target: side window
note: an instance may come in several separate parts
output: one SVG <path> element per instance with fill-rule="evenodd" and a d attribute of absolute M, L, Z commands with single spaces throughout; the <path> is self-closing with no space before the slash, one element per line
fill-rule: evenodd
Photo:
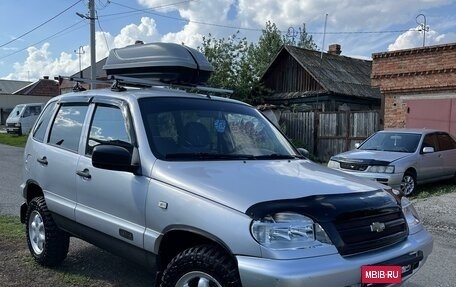
<path fill-rule="evenodd" d="M 427 147 L 433 147 L 435 151 L 438 151 L 438 146 L 436 136 L 435 134 L 429 134 L 427 135 L 426 135 L 423 141 L 422 148 Z"/>
<path fill-rule="evenodd" d="M 439 144 L 440 150 L 449 150 L 454 149 L 456 148 L 456 144 L 454 140 L 447 134 L 439 133 L 437 136 Z"/>
<path fill-rule="evenodd" d="M 28 117 L 31 115 L 31 107 L 29 106 L 27 106 L 22 115 L 23 118 Z"/>
<path fill-rule="evenodd" d="M 55 102 L 52 102 L 47 106 L 45 110 L 41 116 L 38 120 L 34 130 L 32 133 L 34 139 L 40 142 L 44 142 L 44 136 L 50 120 L 54 111 L 55 106 Z"/>
<path fill-rule="evenodd" d="M 51 129 L 49 139 L 49 143 L 72 151 L 77 152 L 79 144 L 81 133 L 85 117 L 87 112 L 88 106 L 68 105 L 62 105 L 59 110 L 56 116 Z"/>
<path fill-rule="evenodd" d="M 126 121 L 121 110 L 117 107 L 113 106 L 108 106 L 98 105 L 95 110 L 92 122 L 90 128 L 89 135 L 86 147 L 86 155 L 91 155 L 95 146 L 99 144 L 108 144 L 119 145 L 130 149 L 132 146 L 132 142 Z"/>

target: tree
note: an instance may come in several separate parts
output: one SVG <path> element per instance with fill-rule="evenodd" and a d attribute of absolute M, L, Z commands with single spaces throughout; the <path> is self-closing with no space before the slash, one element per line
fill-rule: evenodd
<path fill-rule="evenodd" d="M 227 38 L 218 39 L 214 38 L 210 33 L 208 37 L 203 37 L 202 47 L 197 47 L 208 59 L 213 66 L 214 71 L 208 83 L 211 86 L 230 89 L 234 90 L 233 97 L 254 104 L 261 103 L 263 98 L 272 93 L 260 83 L 260 78 L 273 60 L 277 53 L 284 44 L 297 46 L 309 49 L 316 49 L 316 45 L 311 36 L 306 33 L 305 25 L 299 29 L 299 39 L 297 43 L 283 35 L 274 23 L 268 21 L 259 38 L 256 44 L 248 43 L 245 37 L 240 39 L 239 35 L 239 31 Z"/>
<path fill-rule="evenodd" d="M 316 50 L 317 46 L 313 40 L 313 37 L 307 33 L 305 24 L 303 24 L 303 26 L 298 28 L 298 32 L 292 27 L 289 28 L 286 35 L 283 36 L 283 38 L 284 44 L 294 46 L 311 50 Z M 296 37 L 298 37 L 298 40 L 296 41 Z"/>
<path fill-rule="evenodd" d="M 239 38 L 239 31 L 227 38 L 215 39 L 210 33 L 208 37 L 203 37 L 202 47 L 197 47 L 207 58 L 214 68 L 214 71 L 208 82 L 208 85 L 221 88 L 232 89 L 234 92 L 234 97 L 240 99 L 244 99 L 249 91 L 252 79 L 251 74 L 247 72 L 251 69 L 248 57 L 252 45 L 247 43 L 246 38 Z"/>
<path fill-rule="evenodd" d="M 263 30 L 258 42 L 254 47 L 250 56 L 253 61 L 253 68 L 254 78 L 258 81 L 266 69 L 270 64 L 281 47 L 284 43 L 281 32 L 273 22 L 267 21 L 266 26 Z"/>

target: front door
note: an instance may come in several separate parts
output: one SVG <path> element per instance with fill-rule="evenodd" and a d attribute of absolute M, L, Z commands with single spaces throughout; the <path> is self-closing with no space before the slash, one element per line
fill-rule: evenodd
<path fill-rule="evenodd" d="M 139 247 L 143 248 L 143 237 L 145 229 L 145 206 L 148 183 L 148 178 L 136 175 L 130 172 L 114 171 L 92 167 L 91 157 L 94 147 L 99 144 L 106 144 L 119 145 L 131 150 L 134 142 L 134 134 L 131 130 L 132 126 L 125 115 L 128 114 L 126 106 L 121 104 L 115 105 L 99 103 L 95 103 L 94 110 L 85 145 L 85 155 L 81 156 L 77 168 L 77 191 L 78 203 L 76 209 L 76 222 L 100 231 L 110 236 L 127 242 Z"/>

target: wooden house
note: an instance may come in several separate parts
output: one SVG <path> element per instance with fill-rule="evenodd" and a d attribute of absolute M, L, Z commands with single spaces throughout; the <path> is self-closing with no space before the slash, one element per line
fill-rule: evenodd
<path fill-rule="evenodd" d="M 340 55 L 340 45 L 330 45 L 328 53 L 319 52 L 286 45 L 281 48 L 261 78 L 261 82 L 269 89 L 273 91 L 272 96 L 266 98 L 265 102 L 269 104 L 299 107 L 300 110 L 337 111 L 342 110 L 358 111 L 363 110 L 380 110 L 381 100 L 379 89 L 371 87 L 371 76 L 372 61 L 353 58 Z"/>

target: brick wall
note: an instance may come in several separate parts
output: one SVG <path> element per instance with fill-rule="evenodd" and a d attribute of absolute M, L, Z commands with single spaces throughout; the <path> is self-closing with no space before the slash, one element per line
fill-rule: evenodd
<path fill-rule="evenodd" d="M 420 94 L 439 93 L 443 91 L 451 91 L 456 92 L 456 43 L 442 45 L 418 48 L 373 54 L 372 75 L 371 73 L 372 86 L 379 87 L 382 94 L 382 116 L 384 124 L 384 128 L 400 128 L 406 126 L 406 118 L 407 106 L 402 97 L 409 95 L 416 95 L 418 98 Z"/>

